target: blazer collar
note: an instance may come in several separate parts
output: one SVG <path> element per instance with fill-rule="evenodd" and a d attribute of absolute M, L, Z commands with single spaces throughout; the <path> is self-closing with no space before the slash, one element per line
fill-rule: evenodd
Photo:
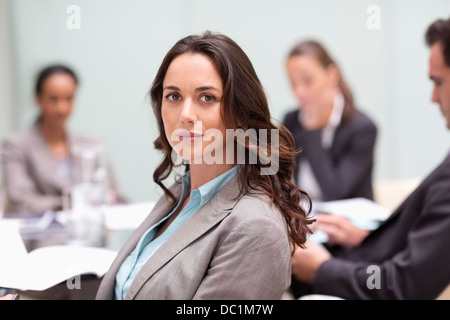
<path fill-rule="evenodd" d="M 130 288 L 127 295 L 126 299 L 133 299 L 149 278 L 177 254 L 191 243 L 200 237 L 220 222 L 230 213 L 241 196 L 240 192 L 238 175 L 229 182 L 206 204 L 200 209 L 177 230 L 155 253 L 143 267 L 137 275 Z M 156 209 L 156 212 L 152 212 L 143 224 L 139 231 L 138 236 L 134 238 L 135 241 L 128 246 L 126 251 L 121 257 L 121 262 L 133 250 L 142 234 L 152 225 L 170 211 L 170 205 L 162 205 L 161 208 Z M 181 185 L 177 186 L 177 198 L 181 192 Z"/>

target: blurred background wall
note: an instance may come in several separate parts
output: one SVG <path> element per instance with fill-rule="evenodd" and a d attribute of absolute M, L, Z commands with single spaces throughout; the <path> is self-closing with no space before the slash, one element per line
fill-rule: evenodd
<path fill-rule="evenodd" d="M 69 123 L 72 129 L 95 135 L 104 141 L 123 190 L 133 202 L 155 200 L 162 194 L 152 181 L 152 175 L 162 156 L 152 148 L 157 131 L 148 96 L 148 91 L 164 55 L 177 40 L 189 34 L 212 30 L 228 35 L 242 47 L 253 63 L 268 96 L 273 117 L 281 122 L 285 113 L 297 106 L 285 70 L 286 54 L 296 42 L 305 39 L 315 39 L 321 41 L 335 58 L 354 93 L 357 105 L 377 123 L 379 130 L 376 153 L 375 179 L 422 177 L 441 161 L 450 146 L 450 138 L 438 107 L 430 102 L 432 86 L 428 78 L 428 50 L 424 41 L 424 33 L 428 25 L 438 18 L 448 18 L 450 14 L 449 0 L 319 0 L 315 1 L 299 0 L 150 0 L 0 0 L 0 139 L 10 132 L 29 128 L 38 113 L 33 94 L 35 75 L 42 66 L 56 62 L 66 63 L 75 69 L 81 80 L 74 111 Z M 79 9 L 79 29 L 69 28 L 73 12 L 70 5 Z"/>

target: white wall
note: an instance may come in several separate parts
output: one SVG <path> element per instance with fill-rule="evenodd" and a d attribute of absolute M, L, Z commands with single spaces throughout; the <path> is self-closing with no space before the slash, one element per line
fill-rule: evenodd
<path fill-rule="evenodd" d="M 388 173 L 392 177 L 419 176 L 424 176 L 441 161 L 450 148 L 450 133 L 445 128 L 445 122 L 438 105 L 431 102 L 432 84 L 428 77 L 428 64 L 429 50 L 425 43 L 424 35 L 429 24 L 438 18 L 450 18 L 450 2 L 446 0 L 420 1 L 397 0 L 392 2 L 390 22 L 392 31 L 387 53 L 390 58 L 390 65 L 386 72 L 390 78 L 389 95 L 389 107 L 391 118 L 389 123 L 392 141 L 392 145 L 385 157 L 392 158 L 393 163 Z"/>
<path fill-rule="evenodd" d="M 12 6 L 10 21 L 12 44 L 10 48 L 14 58 L 12 83 L 14 88 L 14 120 L 10 120 L 11 129 L 17 130 L 27 128 L 37 115 L 32 93 L 35 73 L 42 65 L 56 61 L 68 63 L 78 71 L 81 80 L 76 109 L 70 123 L 72 128 L 97 135 L 106 143 L 123 190 L 135 201 L 154 200 L 161 194 L 152 181 L 152 174 L 161 157 L 153 149 L 153 141 L 156 136 L 156 129 L 147 94 L 149 88 L 164 55 L 173 44 L 183 36 L 208 30 L 221 32 L 231 37 L 247 52 L 267 92 L 273 117 L 279 120 L 296 104 L 284 71 L 285 56 L 296 41 L 312 37 L 322 41 L 336 59 L 354 92 L 358 106 L 377 122 L 379 129 L 376 157 L 375 178 L 423 176 L 440 160 L 448 147 L 449 138 L 437 107 L 430 104 L 431 87 L 427 75 L 427 50 L 423 38 L 426 26 L 437 18 L 450 16 L 448 0 L 413 1 L 363 0 L 282 0 L 278 1 L 260 0 L 141 0 L 121 1 L 99 0 L 0 0 Z M 69 30 L 66 25 L 67 15 L 66 10 L 69 5 L 79 5 L 81 16 L 81 30 Z M 365 23 L 370 15 L 366 10 L 371 5 L 379 6 L 381 16 L 381 29 L 370 30 Z"/>
<path fill-rule="evenodd" d="M 0 0 L 0 138 L 6 135 L 11 129 L 12 125 L 12 76 L 11 63 L 12 65 L 10 46 L 11 48 L 10 37 L 10 28 L 9 30 L 10 23 L 8 14 L 9 12 L 9 3 L 5 0 Z M 0 169 L 0 181 L 2 181 L 2 173 Z"/>
<path fill-rule="evenodd" d="M 115 168 L 117 178 L 124 192 L 135 202 L 159 197 L 151 177 L 160 157 L 153 147 L 153 141 L 156 136 L 156 127 L 148 100 L 147 93 L 160 62 L 165 53 L 179 36 L 184 28 L 183 1 L 155 1 L 135 0 L 131 2 L 102 0 L 90 1 L 38 0 L 15 0 L 11 2 L 13 10 L 12 23 L 14 46 L 16 80 L 14 84 L 17 89 L 15 109 L 17 116 L 14 126 L 17 130 L 27 128 L 36 116 L 37 109 L 33 99 L 34 75 L 43 65 L 57 61 L 70 64 L 78 72 L 81 82 L 79 89 L 75 111 L 70 120 L 70 125 L 73 129 L 96 135 L 104 141 Z M 77 4 L 81 11 L 81 29 L 67 29 L 66 21 L 70 15 L 66 13 L 67 6 Z M 160 13 L 165 11 L 167 5 L 171 7 L 170 14 L 173 20 L 169 27 L 165 27 L 168 18 Z"/>
<path fill-rule="evenodd" d="M 376 176 L 384 176 L 389 166 L 384 155 L 387 151 L 386 135 L 387 99 L 386 46 L 387 30 L 383 25 L 388 1 L 345 0 L 333 1 L 284 0 L 280 1 L 237 0 L 221 1 L 195 0 L 191 2 L 189 14 L 191 18 L 189 32 L 197 33 L 209 29 L 225 33 L 237 41 L 250 57 L 267 93 L 274 118 L 281 120 L 286 112 L 296 107 L 296 101 L 291 91 L 285 70 L 285 59 L 291 48 L 299 41 L 312 38 L 321 41 L 338 63 L 347 81 L 352 88 L 359 107 L 376 121 L 381 131 L 377 145 Z M 382 20 L 381 30 L 369 30 L 366 23 L 369 16 L 366 11 L 369 6 L 375 4 L 380 7 Z"/>

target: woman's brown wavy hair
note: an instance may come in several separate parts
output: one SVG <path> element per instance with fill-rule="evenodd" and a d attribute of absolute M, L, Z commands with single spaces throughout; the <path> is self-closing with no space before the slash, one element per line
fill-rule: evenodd
<path fill-rule="evenodd" d="M 153 179 L 164 191 L 166 196 L 175 200 L 174 196 L 162 182 L 169 177 L 175 165 L 171 157 L 172 149 L 166 137 L 161 112 L 163 93 L 163 82 L 170 64 L 178 56 L 187 53 L 198 53 L 209 57 L 215 65 L 223 83 L 223 92 L 221 104 L 221 115 L 226 128 L 236 130 L 240 128 L 244 130 L 253 129 L 258 133 L 262 129 L 267 129 L 267 143 L 266 150 L 271 150 L 271 137 L 272 129 L 278 129 L 279 135 L 278 162 L 278 171 L 272 175 L 262 174 L 261 170 L 267 165 L 258 161 L 249 161 L 249 156 L 254 149 L 258 151 L 258 144 L 254 146 L 254 141 L 245 139 L 245 162 L 241 164 L 239 173 L 241 194 L 257 192 L 267 195 L 282 214 L 289 227 L 291 241 L 302 248 L 310 230 L 308 225 L 314 221 L 308 217 L 311 206 L 311 201 L 308 195 L 297 187 L 291 180 L 295 161 L 296 152 L 291 142 L 289 131 L 281 125 L 277 126 L 272 123 L 267 100 L 262 86 L 250 61 L 242 49 L 231 39 L 224 35 L 208 32 L 201 35 L 191 35 L 180 40 L 172 47 L 163 60 L 152 85 L 150 93 L 152 107 L 158 123 L 159 135 L 154 142 L 155 148 L 161 150 L 164 154 L 162 161 L 153 174 Z M 189 166 L 185 164 L 187 171 Z"/>

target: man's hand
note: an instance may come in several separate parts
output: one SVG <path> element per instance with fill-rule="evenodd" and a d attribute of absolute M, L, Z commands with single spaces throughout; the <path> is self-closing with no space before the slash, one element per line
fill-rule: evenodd
<path fill-rule="evenodd" d="M 351 223 L 348 219 L 344 217 L 339 215 L 325 214 L 317 214 L 317 220 L 314 224 L 314 229 L 323 231 L 327 234 L 329 239 L 327 243 L 330 245 L 339 245 L 347 247 L 353 247 L 357 246 L 366 238 L 370 231 L 360 229 Z"/>
<path fill-rule="evenodd" d="M 299 280 L 306 283 L 312 284 L 317 270 L 323 262 L 331 258 L 331 254 L 322 246 L 314 243 L 306 242 L 306 248 L 304 249 L 297 247 L 292 258 L 292 270 L 295 277 Z"/>

